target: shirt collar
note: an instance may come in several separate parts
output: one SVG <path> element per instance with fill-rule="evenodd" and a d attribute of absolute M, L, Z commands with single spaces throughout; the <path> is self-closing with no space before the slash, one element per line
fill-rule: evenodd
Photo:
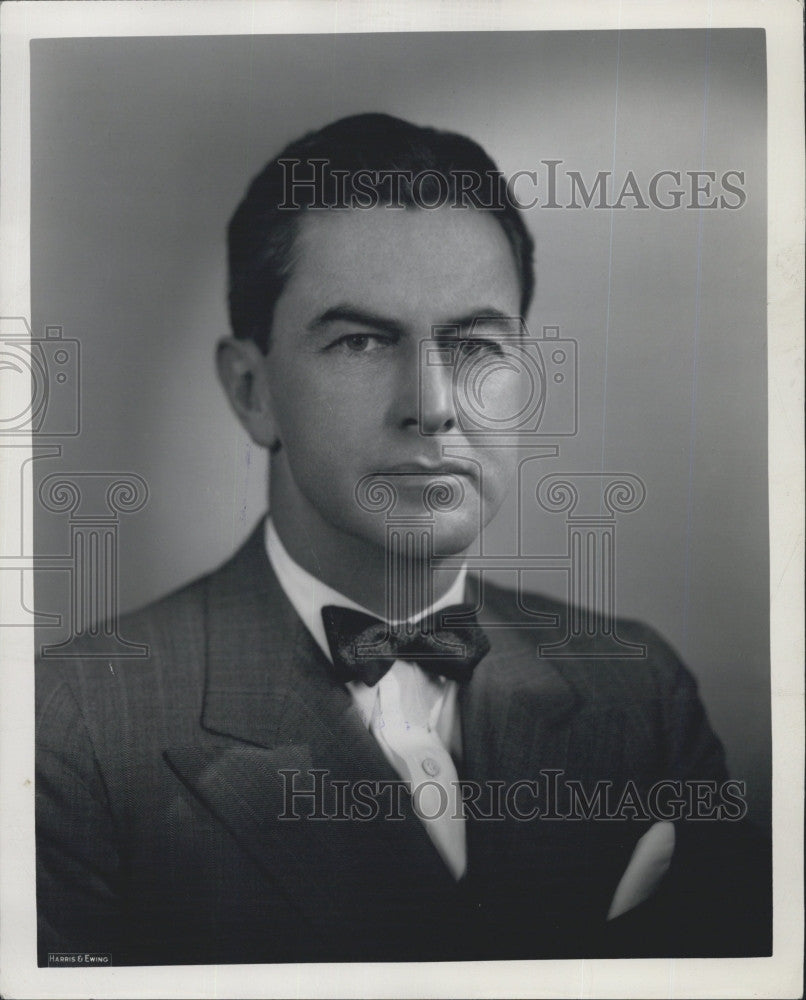
<path fill-rule="evenodd" d="M 276 532 L 271 517 L 266 517 L 264 537 L 267 556 L 281 586 L 292 605 L 326 656 L 331 657 L 321 613 L 323 607 L 330 604 L 351 608 L 368 614 L 372 612 L 329 586 L 308 572 L 292 559 Z M 464 601 L 466 567 L 463 566 L 446 594 L 431 606 L 415 617 L 414 622 L 425 615 Z"/>

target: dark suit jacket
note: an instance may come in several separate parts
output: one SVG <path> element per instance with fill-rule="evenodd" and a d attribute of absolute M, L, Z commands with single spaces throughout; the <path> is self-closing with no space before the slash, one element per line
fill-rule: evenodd
<path fill-rule="evenodd" d="M 297 785 L 310 786 L 309 769 L 324 769 L 324 788 L 334 781 L 397 779 L 317 645 L 296 615 L 270 569 L 259 528 L 230 563 L 121 623 L 121 635 L 150 647 L 147 659 L 48 659 L 37 665 L 37 849 L 40 964 L 54 951 L 109 953 L 114 964 L 525 958 L 608 955 L 769 954 L 768 852 L 754 847 L 739 823 L 679 823 L 674 865 L 655 898 L 617 921 L 605 922 L 610 899 L 648 820 L 467 819 L 468 872 L 456 885 L 403 796 L 404 819 L 283 819 L 289 770 L 298 770 Z M 537 645 L 563 636 L 564 606 L 541 599 L 540 610 L 559 616 L 559 627 L 534 629 L 510 592 L 486 585 L 480 619 L 498 624 L 488 630 L 493 648 L 460 691 L 464 779 L 509 784 L 554 770 L 586 784 L 608 779 L 619 790 L 629 778 L 643 791 L 660 778 L 724 779 L 722 748 L 708 724 L 693 681 L 665 644 L 643 626 L 621 623 L 622 637 L 647 645 L 647 658 L 637 660 L 551 659 L 538 655 Z"/>

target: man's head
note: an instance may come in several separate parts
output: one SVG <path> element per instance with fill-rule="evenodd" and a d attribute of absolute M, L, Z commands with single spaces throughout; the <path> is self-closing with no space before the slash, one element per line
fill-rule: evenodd
<path fill-rule="evenodd" d="M 365 210 L 374 203 L 398 214 L 402 208 L 445 205 L 474 207 L 491 213 L 509 243 L 520 286 L 520 314 L 526 316 L 534 288 L 533 241 L 507 191 L 505 178 L 481 146 L 463 135 L 419 126 L 388 115 L 371 113 L 347 117 L 292 142 L 254 178 L 228 227 L 229 319 L 236 338 L 253 340 L 264 352 L 269 348 L 275 306 L 293 270 L 298 232 L 308 212 L 314 216 L 350 206 Z"/>
<path fill-rule="evenodd" d="M 479 444 L 460 427 L 455 404 L 455 362 L 469 356 L 490 362 L 482 378 L 485 403 L 494 419 L 496 406 L 510 409 L 519 385 L 497 339 L 527 307 L 533 290 L 532 240 L 506 194 L 506 182 L 480 146 L 461 136 L 418 127 L 384 115 L 362 115 L 340 121 L 291 145 L 256 178 L 229 226 L 230 312 L 235 338 L 219 346 L 219 374 L 236 411 L 255 442 L 272 450 L 271 510 L 285 540 L 303 539 L 320 553 L 385 546 L 385 518 L 358 494 L 377 476 L 392 481 L 398 494 L 396 514 L 421 512 L 423 487 L 447 482 L 461 502 L 433 518 L 436 550 L 452 554 L 466 549 L 499 507 L 512 479 L 514 450 Z M 445 363 L 424 368 L 422 343 L 446 344 Z"/>

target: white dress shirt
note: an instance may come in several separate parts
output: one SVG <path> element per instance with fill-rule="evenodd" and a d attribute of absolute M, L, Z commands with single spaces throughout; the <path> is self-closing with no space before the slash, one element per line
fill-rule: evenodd
<path fill-rule="evenodd" d="M 457 880 L 464 874 L 466 867 L 465 824 L 455 762 L 461 756 L 461 730 L 456 701 L 457 683 L 426 672 L 413 662 L 396 660 L 381 680 L 372 688 L 359 681 L 348 682 L 347 686 L 362 720 L 379 745 L 386 758 L 412 793 L 413 806 L 444 862 Z M 280 584 L 292 605 L 328 659 L 332 659 L 321 614 L 322 607 L 332 604 L 372 613 L 319 580 L 296 563 L 284 547 L 270 519 L 266 518 L 265 543 L 268 557 Z M 411 621 L 463 600 L 466 572 L 463 567 L 446 594 Z"/>
<path fill-rule="evenodd" d="M 360 682 L 348 682 L 348 688 L 361 717 L 395 771 L 407 783 L 420 818 L 444 862 L 458 881 L 466 870 L 465 818 L 456 784 L 458 777 L 454 761 L 461 758 L 461 735 L 456 683 L 427 673 L 415 664 L 397 659 L 378 684 L 371 688 Z M 288 554 L 268 517 L 264 537 L 269 560 L 285 593 L 327 658 L 332 661 L 320 609 L 330 603 L 372 614 L 368 610 L 323 583 L 298 565 Z M 670 865 L 675 845 L 675 832 L 672 822 L 656 822 L 638 843 L 611 902 L 608 920 L 623 914 L 652 895 Z M 413 620 L 464 599 L 466 571 L 462 570 L 445 596 Z"/>

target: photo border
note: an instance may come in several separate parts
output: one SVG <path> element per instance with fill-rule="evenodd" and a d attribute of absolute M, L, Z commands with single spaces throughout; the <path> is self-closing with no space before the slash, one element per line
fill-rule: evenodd
<path fill-rule="evenodd" d="M 30 316 L 30 40 L 43 37 L 282 34 L 344 32 L 760 27 L 766 29 L 768 80 L 768 374 L 774 874 L 774 953 L 771 958 L 582 960 L 516 962 L 179 966 L 96 969 L 39 969 L 36 965 L 36 920 L 34 894 L 33 628 L 14 628 L 3 634 L 0 682 L 0 970 L 0 995 L 14 997 L 104 997 L 441 996 L 491 996 L 796 997 L 802 995 L 803 894 L 803 420 L 803 237 L 804 212 L 802 4 L 790 0 L 682 0 L 674 5 L 639 2 L 508 2 L 468 5 L 450 1 L 435 7 L 421 0 L 363 3 L 354 0 L 250 3 L 239 0 L 156 0 L 152 2 L 23 2 L 6 2 L 0 11 L 1 48 L 0 189 L 0 316 Z M 0 455 L 0 490 L 4 505 L 21 504 L 20 486 Z M 31 496 L 30 462 L 23 492 Z M 32 537 L 25 537 L 22 551 L 33 551 Z M 6 524 L 0 519 L 0 538 L 5 542 Z"/>

